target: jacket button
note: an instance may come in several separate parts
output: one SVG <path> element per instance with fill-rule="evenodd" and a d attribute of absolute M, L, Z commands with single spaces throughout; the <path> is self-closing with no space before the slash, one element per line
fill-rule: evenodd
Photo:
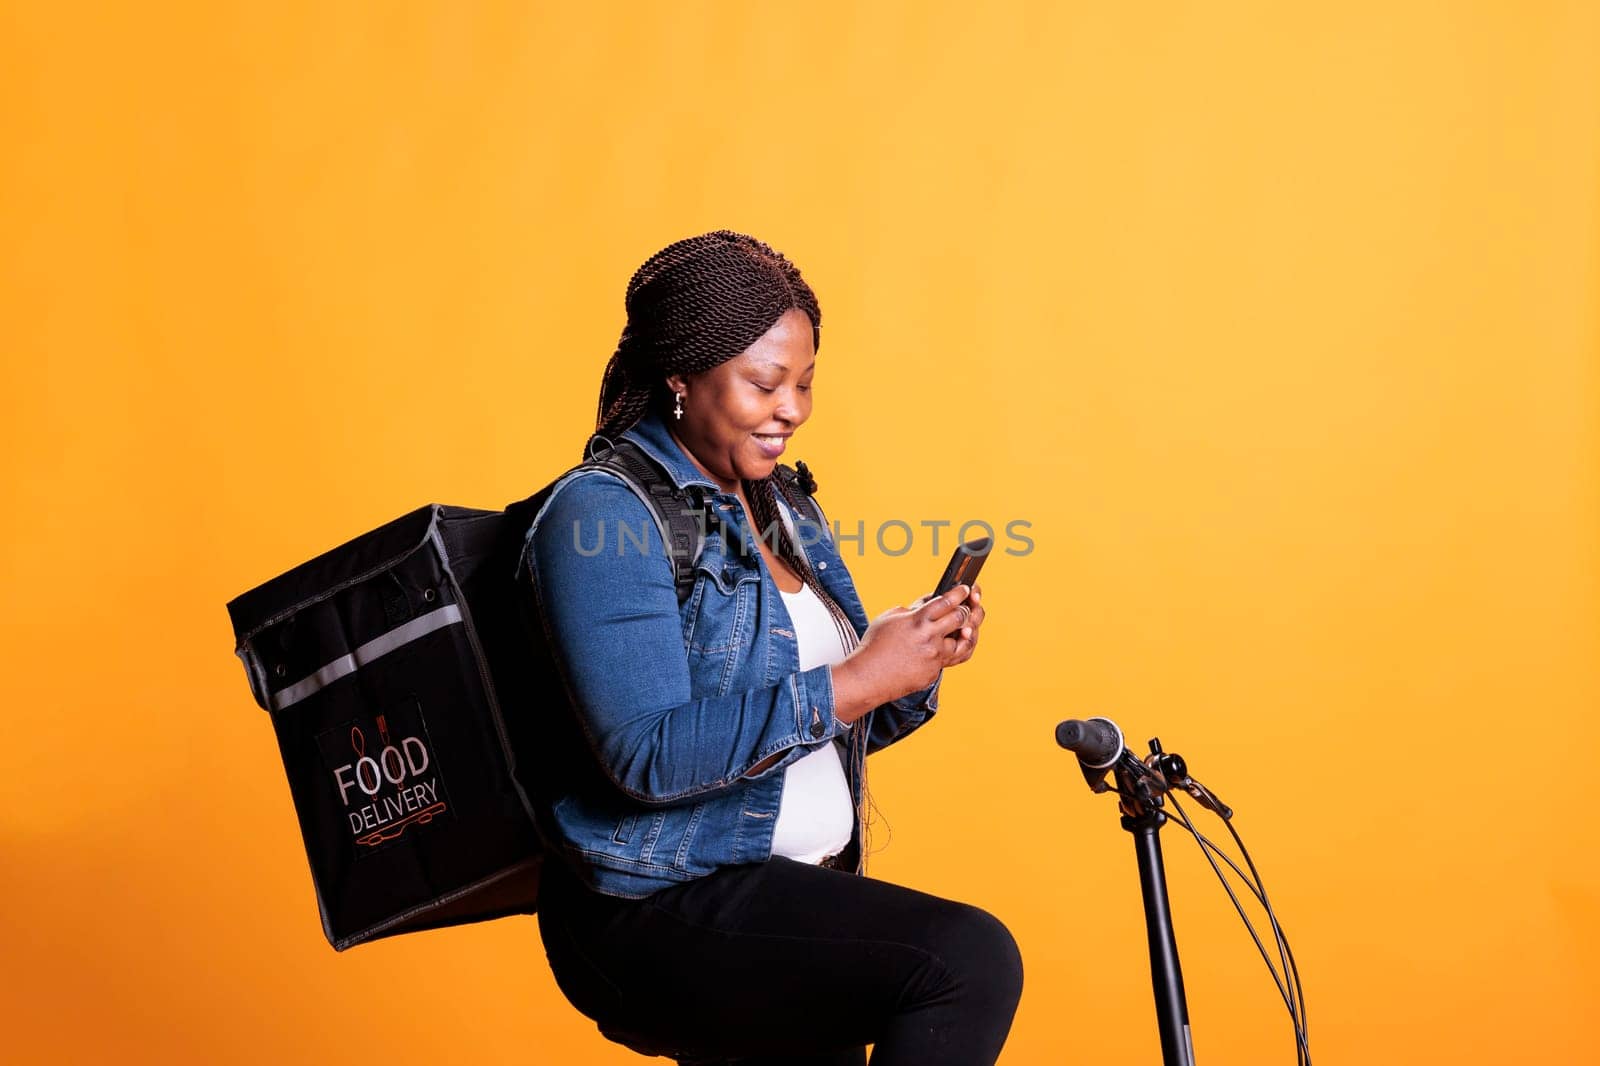
<path fill-rule="evenodd" d="M 820 722 L 816 722 L 811 727 L 810 731 L 813 738 L 821 738 L 824 734 L 826 730 L 824 725 Z"/>

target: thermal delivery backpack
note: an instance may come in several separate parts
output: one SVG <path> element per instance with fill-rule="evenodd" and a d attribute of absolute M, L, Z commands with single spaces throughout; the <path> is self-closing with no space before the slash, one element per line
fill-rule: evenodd
<path fill-rule="evenodd" d="M 526 768 L 539 737 L 538 716 L 554 708 L 561 683 L 543 646 L 521 562 L 526 531 L 552 484 L 499 512 L 437 504 L 422 506 L 239 595 L 227 605 L 253 697 L 271 717 L 308 858 L 324 933 L 335 950 L 396 934 L 534 912 L 543 849 Z M 705 535 L 698 489 L 677 490 L 661 467 L 625 439 L 584 460 L 622 475 L 651 503 L 673 562 L 680 598 L 693 585 L 692 565 Z"/>

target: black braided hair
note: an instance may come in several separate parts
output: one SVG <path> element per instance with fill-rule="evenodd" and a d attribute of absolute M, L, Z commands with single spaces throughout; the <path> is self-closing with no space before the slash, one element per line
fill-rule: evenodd
<path fill-rule="evenodd" d="M 801 308 L 812 322 L 814 347 L 820 347 L 820 310 L 814 294 L 791 261 L 762 241 L 728 230 L 720 230 L 675 242 L 652 256 L 636 271 L 627 286 L 625 304 L 627 319 L 617 348 L 604 370 L 594 433 L 610 438 L 632 426 L 654 401 L 666 402 L 666 376 L 706 371 L 743 352 L 765 334 L 786 310 Z"/>
<path fill-rule="evenodd" d="M 677 241 L 650 257 L 634 274 L 626 290 L 627 322 L 602 380 L 595 430 L 584 447 L 586 456 L 597 435 L 611 440 L 639 420 L 652 403 L 666 404 L 666 376 L 706 371 L 740 354 L 762 337 L 787 310 L 799 308 L 812 322 L 814 346 L 820 345 L 820 310 L 815 294 L 789 259 L 756 238 L 724 229 Z M 765 479 L 743 482 L 757 534 L 771 538 L 775 552 L 828 605 L 848 649 L 858 642 L 853 626 L 824 589 L 777 514 L 777 500 L 780 494 L 797 514 L 805 513 L 779 468 Z M 807 470 L 804 480 L 815 486 Z"/>
<path fill-rule="evenodd" d="M 634 424 L 654 405 L 665 411 L 670 393 L 664 378 L 709 370 L 747 350 L 789 309 L 804 310 L 812 323 L 814 348 L 820 348 L 820 310 L 815 294 L 789 259 L 757 238 L 728 230 L 719 230 L 675 242 L 651 256 L 631 277 L 624 297 L 627 319 L 617 347 L 605 369 L 600 390 L 595 429 L 583 448 L 587 458 L 597 436 L 612 440 Z M 761 481 L 742 481 L 758 536 L 775 537 L 775 552 L 810 587 L 830 612 L 848 654 L 860 643 L 852 623 L 818 579 L 778 514 L 779 495 L 797 515 L 806 515 L 797 494 L 815 492 L 815 481 L 801 464 L 797 486 L 787 483 L 782 465 Z M 853 727 L 851 739 L 865 759 L 864 729 Z"/>

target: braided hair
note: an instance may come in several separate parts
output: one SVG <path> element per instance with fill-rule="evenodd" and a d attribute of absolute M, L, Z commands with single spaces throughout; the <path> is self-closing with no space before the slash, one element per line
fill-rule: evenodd
<path fill-rule="evenodd" d="M 686 375 L 708 370 L 740 354 L 764 335 L 787 309 L 802 309 L 812 322 L 814 348 L 820 348 L 820 312 L 815 295 L 794 266 L 783 255 L 757 239 L 725 229 L 674 242 L 651 257 L 635 272 L 627 287 L 625 301 L 627 319 L 617 349 L 606 366 L 599 399 L 595 433 L 610 437 L 620 433 L 639 420 L 651 403 L 666 400 L 665 376 Z"/>
<path fill-rule="evenodd" d="M 596 437 L 613 438 L 637 422 L 652 404 L 666 405 L 666 376 L 707 371 L 738 355 L 760 339 L 787 310 L 801 309 L 812 322 L 814 348 L 820 345 L 820 309 L 815 295 L 792 262 L 761 240 L 728 230 L 720 230 L 675 242 L 652 256 L 633 274 L 626 291 L 627 322 L 603 376 L 594 432 L 585 446 L 586 456 Z M 774 551 L 828 605 L 848 649 L 858 643 L 853 625 L 826 592 L 780 518 L 777 502 L 780 495 L 796 513 L 803 514 L 795 489 L 781 467 L 759 481 L 742 480 L 760 536 L 775 536 Z"/>
<path fill-rule="evenodd" d="M 665 411 L 670 393 L 664 378 L 707 371 L 746 351 L 789 309 L 803 310 L 812 323 L 814 348 L 820 348 L 820 310 L 815 294 L 786 256 L 756 238 L 726 229 L 677 241 L 651 256 L 631 277 L 625 295 L 626 323 L 602 378 L 594 432 L 584 446 L 587 458 L 597 438 L 614 438 L 636 423 L 654 405 Z M 780 496 L 796 514 L 805 514 L 798 494 L 815 492 L 815 484 L 801 463 L 797 486 L 791 482 L 792 474 L 781 464 L 760 481 L 741 480 L 760 536 L 775 536 L 774 551 L 829 610 L 848 655 L 860 643 L 852 622 L 822 584 L 779 515 Z M 865 763 L 865 729 L 851 729 L 851 740 Z"/>

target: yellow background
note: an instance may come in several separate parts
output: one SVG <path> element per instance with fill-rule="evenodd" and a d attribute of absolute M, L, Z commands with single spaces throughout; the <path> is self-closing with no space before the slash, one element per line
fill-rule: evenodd
<path fill-rule="evenodd" d="M 669 240 L 723 226 L 755 233 L 793 257 L 819 293 L 825 320 L 814 416 L 790 448 L 814 467 L 832 518 L 1030 520 L 1035 552 L 990 561 L 984 646 L 947 684 L 937 724 L 875 760 L 874 792 L 894 831 L 874 875 L 982 904 L 1009 922 L 1024 950 L 1027 985 L 1003 1064 L 1157 1060 L 1133 852 L 1107 798 L 1091 796 L 1051 733 L 1060 718 L 1108 714 L 1138 743 L 1157 733 L 1233 806 L 1301 961 L 1318 1063 L 1576 1061 L 1592 1054 L 1600 898 L 1591 785 L 1598 730 L 1600 15 L 1587 3 L 704 4 L 59 4 L 7 3 L 0 18 L 0 337 L 5 355 L 0 815 L 0 1016 L 11 1061 L 632 1062 L 559 997 L 528 917 L 333 951 L 325 943 L 269 717 L 251 702 L 223 604 L 241 591 L 425 501 L 494 508 L 531 492 L 577 458 L 633 268 Z M 1200 1062 L 1290 1062 L 1291 1030 L 1258 958 L 1193 843 L 1163 834 Z M 922 592 L 942 564 L 924 538 L 910 555 L 851 560 L 870 614 Z"/>

